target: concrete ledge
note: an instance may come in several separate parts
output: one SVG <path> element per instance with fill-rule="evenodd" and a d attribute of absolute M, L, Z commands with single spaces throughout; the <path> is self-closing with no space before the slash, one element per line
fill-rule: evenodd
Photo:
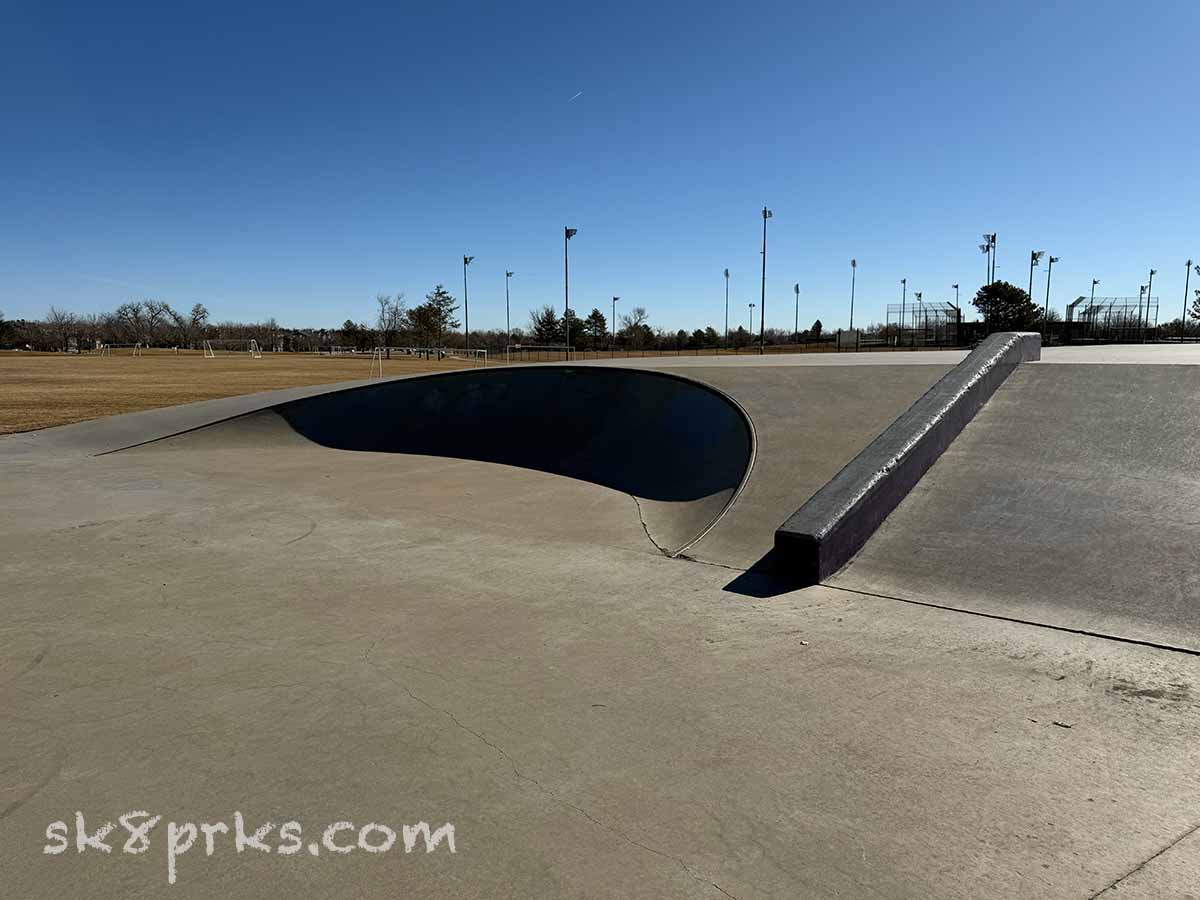
<path fill-rule="evenodd" d="M 1040 335 L 1033 333 L 1007 332 L 990 335 L 968 357 L 938 382 L 775 531 L 775 554 L 779 565 L 807 585 L 823 581 L 848 562 L 1009 375 L 1022 362 L 1040 359 Z"/>

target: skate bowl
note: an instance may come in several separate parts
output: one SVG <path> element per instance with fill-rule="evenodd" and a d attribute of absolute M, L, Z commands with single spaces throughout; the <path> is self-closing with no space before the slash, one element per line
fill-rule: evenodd
<path fill-rule="evenodd" d="M 674 556 L 708 532 L 735 498 L 752 468 L 755 452 L 754 431 L 748 417 L 737 403 L 715 388 L 675 375 L 631 369 L 542 365 L 476 370 L 398 379 L 296 399 L 156 442 L 146 450 L 202 441 L 209 447 L 290 444 L 297 435 L 321 447 L 342 451 L 409 454 L 485 462 L 530 469 L 594 483 L 633 496 L 648 536 L 662 552 Z"/>

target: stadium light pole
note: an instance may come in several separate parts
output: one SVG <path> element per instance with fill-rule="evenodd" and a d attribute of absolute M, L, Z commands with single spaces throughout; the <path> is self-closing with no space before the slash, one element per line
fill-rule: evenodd
<path fill-rule="evenodd" d="M 565 354 L 569 363 L 570 359 L 570 347 L 569 292 L 569 274 L 568 247 L 569 240 L 577 234 L 578 229 L 564 227 L 564 326 L 566 338 L 565 345 Z"/>
<path fill-rule="evenodd" d="M 612 297 L 612 340 L 610 344 L 610 358 L 615 358 L 616 317 L 615 312 L 616 303 L 621 299 L 617 296 Z"/>
<path fill-rule="evenodd" d="M 995 283 L 995 273 L 998 256 L 997 245 L 997 233 L 993 233 L 990 235 L 991 255 L 991 278 L 990 283 Z"/>
<path fill-rule="evenodd" d="M 798 313 L 800 289 L 798 283 L 794 283 L 795 303 L 795 316 L 794 333 L 798 342 L 799 335 L 798 326 Z"/>
<path fill-rule="evenodd" d="M 760 355 L 765 354 L 765 288 L 766 254 L 767 220 L 774 215 L 765 205 L 762 211 L 763 225 L 762 260 L 762 281 L 760 301 Z"/>
<path fill-rule="evenodd" d="M 903 326 L 905 314 L 906 296 L 906 290 L 907 278 L 901 278 L 902 292 L 902 308 L 899 323 L 896 344 L 897 348 L 901 345 Z"/>
<path fill-rule="evenodd" d="M 1187 315 L 1187 301 L 1190 284 L 1190 276 L 1193 263 L 1191 259 L 1187 259 L 1185 274 L 1185 287 L 1183 295 L 1183 307 L 1181 316 L 1180 339 L 1180 343 L 1182 344 L 1185 336 Z M 1200 273 L 1200 264 L 1197 268 L 1198 275 Z"/>
<path fill-rule="evenodd" d="M 1152 298 L 1152 284 L 1154 275 L 1158 273 L 1152 268 L 1149 272 L 1149 278 L 1147 286 L 1145 312 L 1145 324 L 1143 327 L 1143 343 L 1145 338 L 1145 332 L 1149 326 L 1149 308 Z"/>
<path fill-rule="evenodd" d="M 725 343 L 727 348 L 729 341 L 729 286 L 730 272 L 728 268 L 724 268 L 725 286 Z"/>
<path fill-rule="evenodd" d="M 469 351 L 470 347 L 469 316 L 469 307 L 467 291 L 467 268 L 475 257 L 464 255 L 463 259 L 464 273 L 464 319 L 465 349 Z"/>
<path fill-rule="evenodd" d="M 748 302 L 749 312 L 749 332 L 752 339 L 753 317 L 753 309 L 758 305 L 753 302 Z"/>
<path fill-rule="evenodd" d="M 920 311 L 923 331 L 925 327 L 925 316 L 923 304 L 923 292 L 917 291 L 914 295 Z M 915 327 L 914 332 L 912 346 L 915 346 Z"/>
<path fill-rule="evenodd" d="M 506 330 L 507 336 L 506 343 L 511 343 L 510 303 L 509 283 L 511 278 L 514 274 L 514 272 L 506 270 L 505 276 L 506 278 L 505 286 L 506 290 Z"/>
<path fill-rule="evenodd" d="M 849 330 L 853 333 L 853 322 L 855 298 L 856 268 L 856 259 L 852 258 L 851 262 L 852 276 L 852 284 L 850 308 L 850 315 Z"/>
<path fill-rule="evenodd" d="M 956 311 L 954 340 L 957 342 L 961 340 L 961 309 L 959 297 L 959 283 L 951 285 L 955 292 L 955 309 Z"/>
<path fill-rule="evenodd" d="M 1047 282 L 1046 295 L 1043 318 L 1043 327 L 1048 342 L 1049 338 L 1049 332 L 1048 309 L 1050 293 L 1050 282 L 1053 264 L 1059 261 L 1059 258 L 1052 255 L 1048 257 Z"/>
<path fill-rule="evenodd" d="M 1029 280 L 1029 296 L 1032 301 L 1032 290 L 1034 270 L 1039 263 L 1046 251 L 1031 251 L 1030 273 Z"/>

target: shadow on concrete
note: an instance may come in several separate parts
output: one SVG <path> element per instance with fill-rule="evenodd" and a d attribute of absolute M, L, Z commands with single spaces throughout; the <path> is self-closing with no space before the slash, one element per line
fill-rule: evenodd
<path fill-rule="evenodd" d="M 770 599 L 800 589 L 807 585 L 788 567 L 780 565 L 774 547 L 748 569 L 741 573 L 722 588 L 723 591 L 757 599 Z"/>
<path fill-rule="evenodd" d="M 522 467 L 590 482 L 632 495 L 639 503 L 643 527 L 660 550 L 671 554 L 695 540 L 723 513 L 745 478 L 754 458 L 753 429 L 740 407 L 720 391 L 688 379 L 663 373 L 594 367 L 542 366 L 525 368 L 485 369 L 394 380 L 297 399 L 155 444 L 154 451 L 204 440 L 211 446 L 249 445 L 268 450 L 280 441 L 264 424 L 282 419 L 293 432 L 322 447 L 345 451 L 426 455 Z"/>
<path fill-rule="evenodd" d="M 753 457 L 751 431 L 738 407 L 719 392 L 690 380 L 637 370 L 551 367 L 496 369 L 405 379 L 302 399 L 274 408 L 296 432 L 323 446 L 344 450 L 421 454 L 508 464 L 590 481 L 643 498 L 670 502 L 693 501 L 738 488 Z"/>

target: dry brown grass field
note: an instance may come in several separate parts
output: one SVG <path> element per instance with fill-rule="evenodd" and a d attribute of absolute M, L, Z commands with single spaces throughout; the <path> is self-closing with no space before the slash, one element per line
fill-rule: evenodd
<path fill-rule="evenodd" d="M 125 348 L 108 357 L 84 354 L 0 352 L 0 434 L 30 431 L 110 415 L 275 389 L 369 378 L 372 355 L 330 356 L 296 353 L 264 354 L 259 360 L 243 354 L 205 358 L 200 351 L 148 350 L 138 358 Z M 384 376 L 391 376 L 463 369 L 474 364 L 457 360 L 430 360 L 394 357 L 384 362 Z M 650 358 L 664 356 L 717 355 L 713 348 L 699 351 L 617 351 L 617 358 Z M 831 352 L 830 345 L 767 346 L 768 352 Z M 561 354 L 550 352 L 514 356 L 513 362 L 563 362 Z M 579 361 L 609 358 L 607 351 L 575 353 Z M 757 346 L 735 350 L 720 350 L 720 355 L 757 353 Z M 504 356 L 493 356 L 488 365 L 504 364 Z"/>
<path fill-rule="evenodd" d="M 206 359 L 198 352 L 147 351 L 144 356 L 134 357 L 127 355 L 100 356 L 18 352 L 0 352 L 0 434 L 34 430 L 110 415 L 274 389 L 368 378 L 371 366 L 370 354 L 334 357 L 299 354 L 264 354 L 260 360 L 244 354 Z M 471 364 L 453 360 L 392 359 L 384 362 L 385 376 L 458 369 Z"/>

